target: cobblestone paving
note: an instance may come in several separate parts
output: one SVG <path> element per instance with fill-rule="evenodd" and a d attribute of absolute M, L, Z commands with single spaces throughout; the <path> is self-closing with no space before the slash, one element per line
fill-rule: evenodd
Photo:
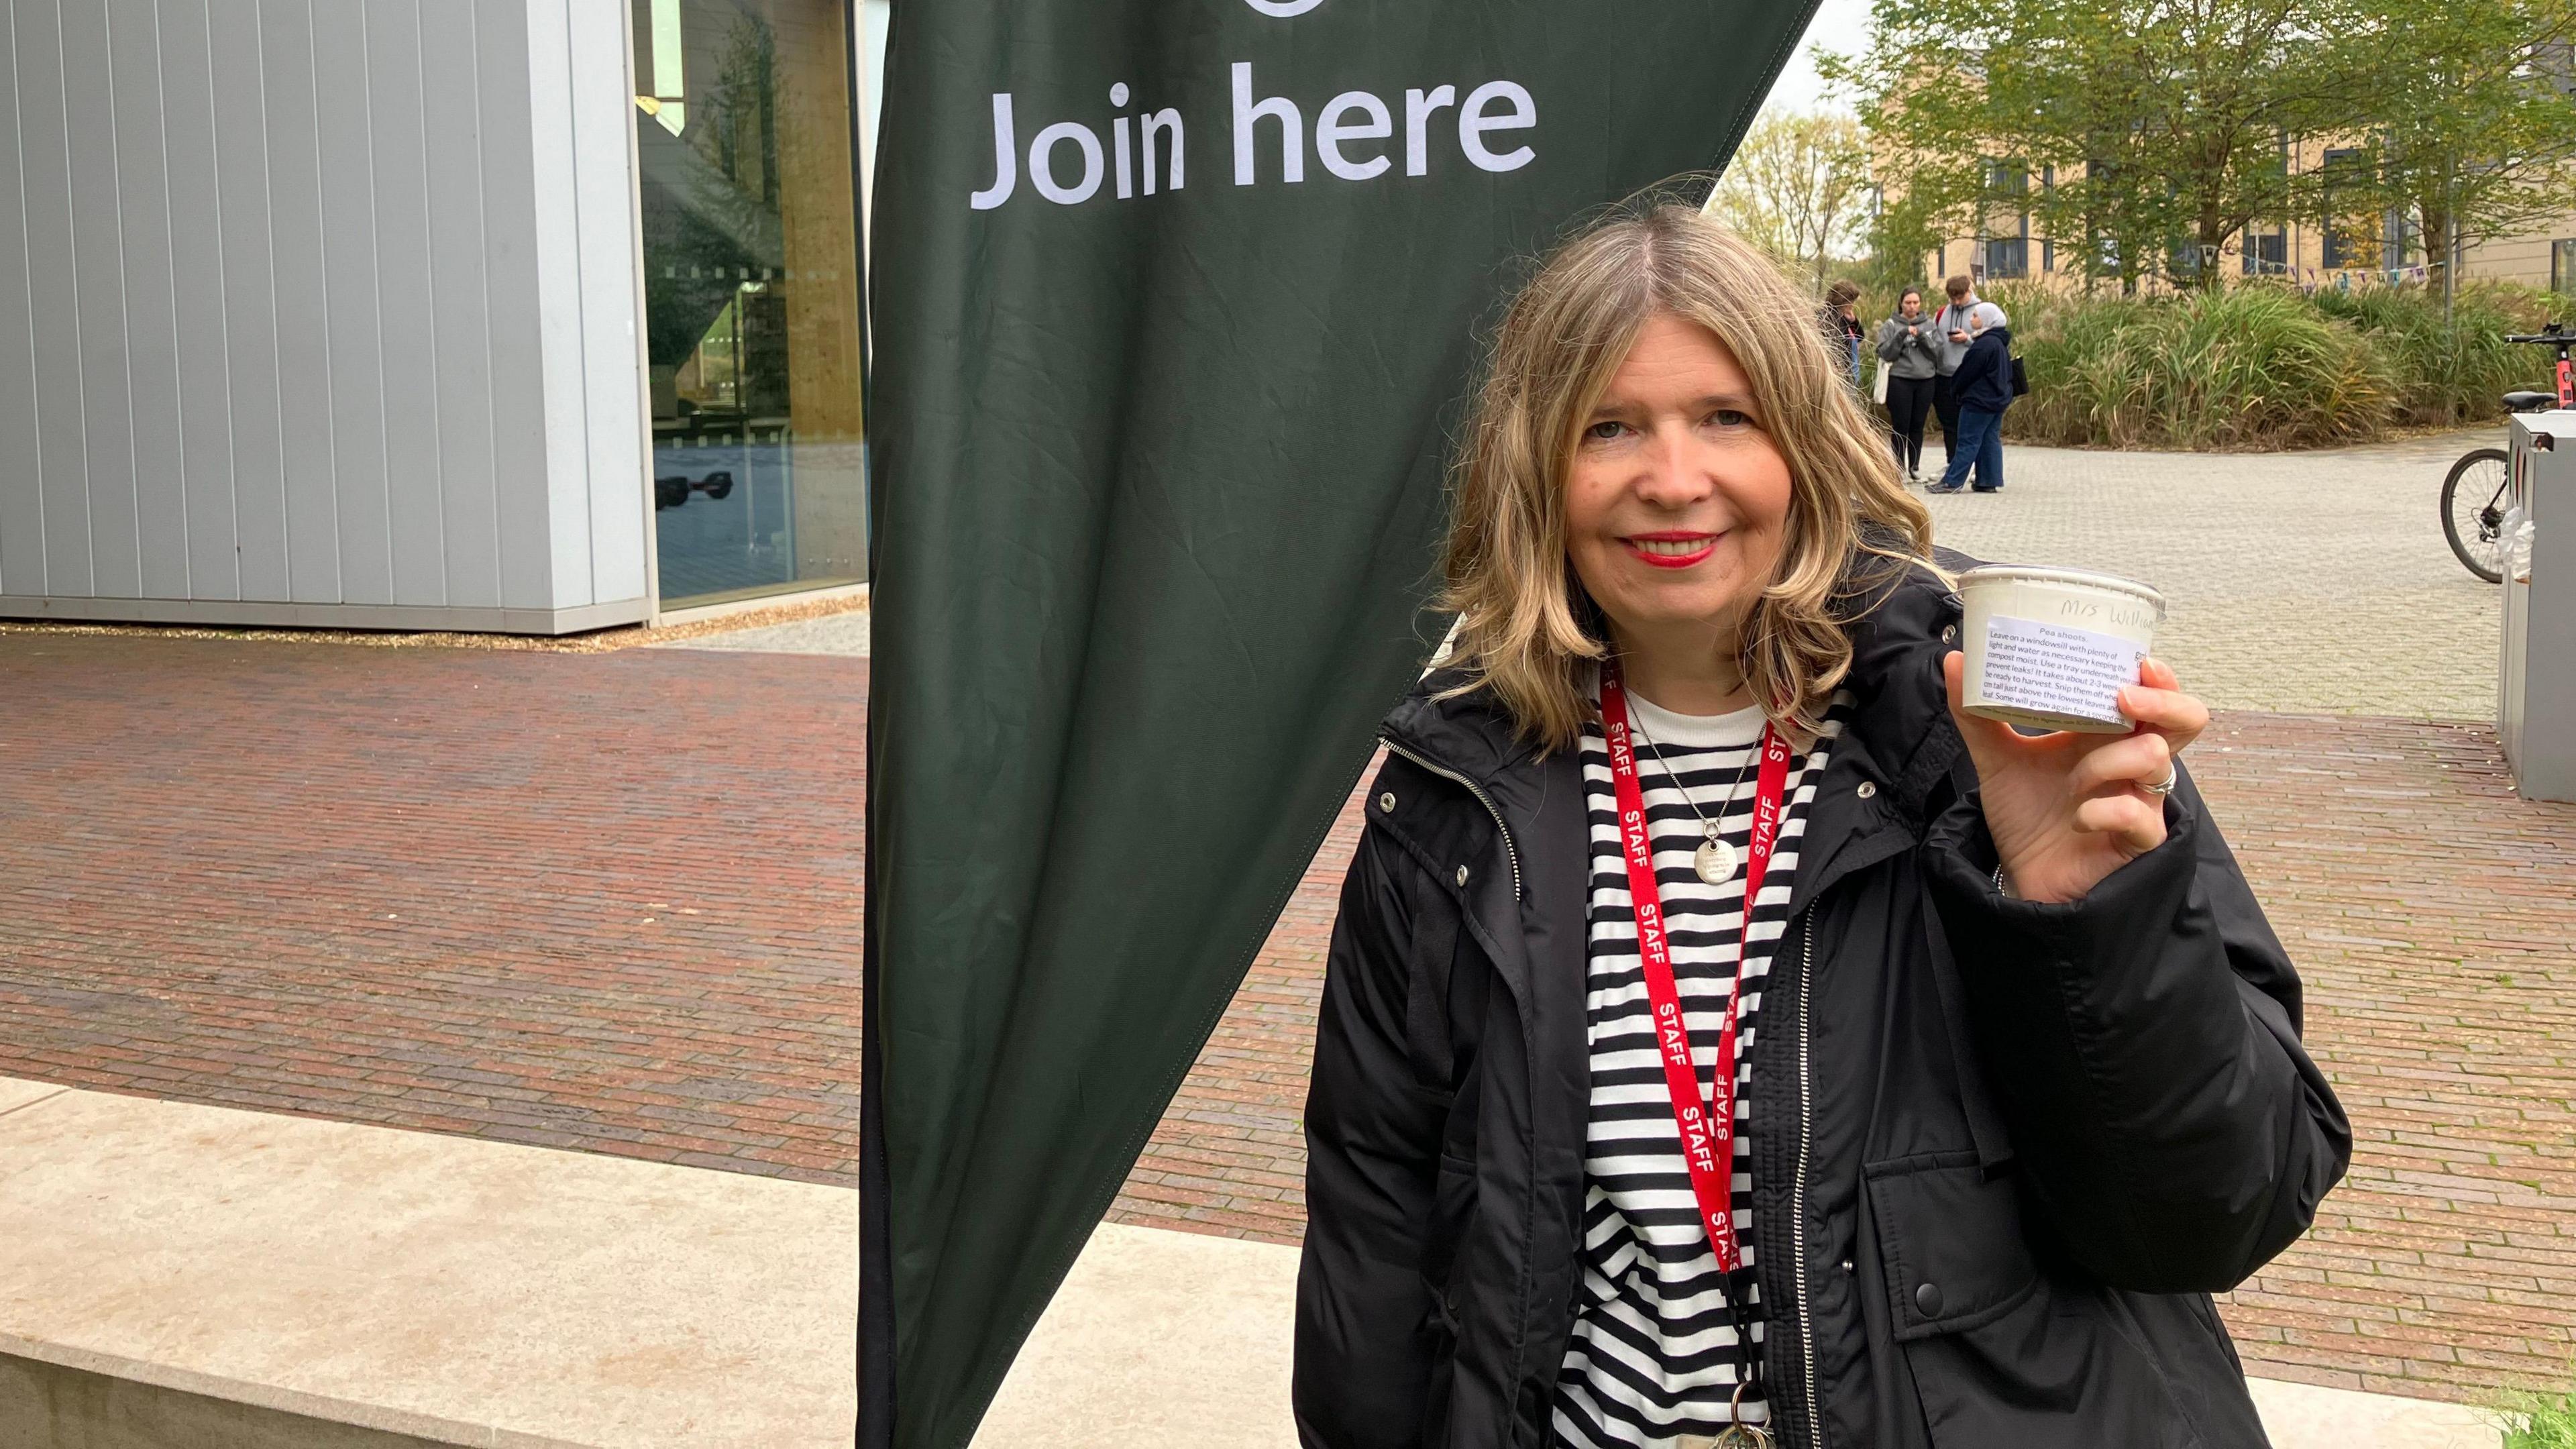
<path fill-rule="evenodd" d="M 2468 573 L 2450 553 L 2438 522 L 2439 487 L 2452 461 L 2470 448 L 2498 443 L 2490 430 L 2326 452 L 2259 455 L 2124 454 L 2008 446 L 2003 494 L 1928 497 L 1939 542 L 1986 560 L 2092 567 L 2155 585 L 2168 596 L 2170 615 L 2158 647 L 2189 686 L 2220 707 L 2429 718 L 2492 718 L 2499 629 L 2497 591 Z"/>

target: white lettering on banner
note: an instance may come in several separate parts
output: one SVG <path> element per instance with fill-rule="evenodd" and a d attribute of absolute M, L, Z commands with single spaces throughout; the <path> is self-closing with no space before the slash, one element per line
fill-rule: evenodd
<path fill-rule="evenodd" d="M 1388 170 L 1392 162 L 1382 154 L 1355 161 L 1346 156 L 1341 148 L 1347 141 L 1388 139 L 1393 135 L 1393 119 L 1384 101 L 1369 92 L 1351 91 L 1336 97 L 1319 113 L 1315 130 L 1316 151 L 1326 170 L 1340 179 L 1356 181 L 1372 179 Z M 1355 111 L 1368 117 L 1364 124 L 1345 124 L 1340 118 Z"/>
<path fill-rule="evenodd" d="M 1473 163 L 1488 172 L 1505 172 L 1521 168 L 1535 158 L 1536 150 L 1526 145 L 1498 154 L 1485 145 L 1483 138 L 1488 131 L 1528 129 L 1536 126 L 1536 104 L 1527 89 L 1510 81 L 1496 80 L 1479 87 L 1469 95 L 1461 110 L 1460 145 Z M 1492 102 L 1509 101 L 1513 110 L 1508 118 L 1498 118 L 1488 113 Z"/>
<path fill-rule="evenodd" d="M 1428 170 L 1427 129 L 1430 118 L 1438 111 L 1456 105 L 1456 90 L 1454 86 L 1444 84 L 1426 92 L 1417 88 L 1406 92 L 1407 176 L 1424 176 Z"/>
<path fill-rule="evenodd" d="M 1032 190 L 1054 205 L 1081 205 L 1107 193 L 1118 201 L 1182 190 L 1185 182 L 1186 125 L 1175 106 L 1126 114 L 1131 88 L 1121 81 L 1108 90 L 1113 113 L 1102 125 L 1081 119 L 1058 120 L 1036 131 L 1025 154 Z M 1539 153 L 1528 141 L 1500 150 L 1490 138 L 1535 130 L 1540 121 L 1534 95 L 1518 82 L 1494 79 L 1471 88 L 1462 103 L 1453 83 L 1404 90 L 1402 132 L 1405 178 L 1429 177 L 1434 168 L 1431 126 L 1443 111 L 1456 110 L 1457 155 L 1482 172 L 1501 174 L 1529 166 Z M 1393 172 L 1397 123 L 1390 101 L 1371 91 L 1349 89 L 1327 100 L 1315 114 L 1312 147 L 1324 171 L 1343 182 L 1372 182 Z M 1291 96 L 1258 96 L 1251 61 L 1230 63 L 1232 173 L 1237 187 L 1261 184 L 1265 121 L 1275 122 L 1279 148 L 1276 183 L 1299 184 L 1306 180 L 1307 114 Z M 1021 164 L 1013 92 L 996 92 L 991 97 L 993 181 L 968 197 L 973 211 L 997 210 L 1017 193 Z M 1246 0 L 1255 11 L 1273 18 L 1292 18 L 1317 9 L 1322 0 Z M 1069 142 L 1082 158 L 1078 180 L 1068 181 L 1058 153 Z"/>
<path fill-rule="evenodd" d="M 1254 103 L 1252 96 L 1252 66 L 1246 61 L 1232 65 L 1234 180 L 1239 187 L 1256 183 L 1256 122 L 1266 116 L 1280 122 L 1283 150 L 1282 181 L 1293 185 L 1304 180 L 1304 139 L 1302 114 L 1294 103 L 1276 96 Z"/>
<path fill-rule="evenodd" d="M 1099 192 L 1104 172 L 1104 158 L 1100 138 L 1087 127 L 1075 122 L 1058 122 L 1040 131 L 1030 146 L 1030 180 L 1042 197 L 1059 204 L 1079 204 Z M 1082 181 L 1075 186 L 1064 186 L 1054 177 L 1053 160 L 1056 147 L 1067 140 L 1076 143 L 1083 157 Z"/>
<path fill-rule="evenodd" d="M 1156 138 L 1158 133 L 1164 135 L 1168 159 L 1168 190 L 1177 191 L 1184 187 L 1184 126 L 1182 117 L 1176 109 L 1167 108 L 1143 117 L 1142 132 L 1144 194 L 1150 196 L 1156 193 Z"/>
<path fill-rule="evenodd" d="M 996 180 L 991 186 L 970 195 L 970 206 L 975 210 L 990 210 L 998 207 L 1008 200 L 1016 185 L 1017 150 L 1013 119 L 1013 96 L 1009 93 L 995 93 L 992 98 L 992 120 L 996 146 Z"/>
<path fill-rule="evenodd" d="M 1099 133 L 1081 122 L 1065 121 L 1046 126 L 1030 141 L 1028 169 L 1033 188 L 1045 199 L 1063 206 L 1088 201 L 1101 191 L 1107 163 Z M 1169 107 L 1142 115 L 1143 194 L 1156 195 L 1158 168 L 1165 179 L 1162 190 L 1177 191 L 1185 186 L 1185 126 L 1180 112 Z M 1019 164 L 1013 94 L 1005 92 L 992 95 L 995 180 L 991 185 L 970 195 L 970 208 L 979 211 L 996 209 L 1008 201 L 1016 190 Z M 1113 117 L 1111 128 L 1115 167 L 1115 196 L 1126 200 L 1135 194 L 1132 175 L 1130 116 Z M 1082 153 L 1082 180 L 1064 185 L 1055 169 L 1055 149 L 1069 141 Z M 1130 89 L 1121 82 L 1110 89 L 1111 104 L 1124 106 Z"/>
<path fill-rule="evenodd" d="M 2127 723 L 2116 705 L 2119 688 L 2136 683 L 2147 649 L 2128 638 L 2075 627 L 1995 615 L 1988 621 L 1981 676 L 1982 697 L 1996 704 L 2111 723 Z"/>

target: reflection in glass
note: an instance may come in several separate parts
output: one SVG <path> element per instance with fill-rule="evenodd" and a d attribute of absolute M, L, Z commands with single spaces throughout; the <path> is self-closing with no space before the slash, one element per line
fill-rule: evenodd
<path fill-rule="evenodd" d="M 850 148 L 849 43 L 841 0 L 633 0 L 637 117 L 660 588 L 666 606 L 863 579 L 865 553 L 856 228 Z"/>

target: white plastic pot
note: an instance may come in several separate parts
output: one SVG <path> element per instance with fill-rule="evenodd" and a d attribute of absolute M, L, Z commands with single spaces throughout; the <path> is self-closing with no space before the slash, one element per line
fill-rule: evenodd
<path fill-rule="evenodd" d="M 2135 725 L 2117 708 L 2118 689 L 2139 682 L 2139 663 L 2152 652 L 2155 629 L 2165 616 L 2164 598 L 2152 587 L 2109 575 L 2054 567 L 1985 566 L 1960 574 L 1957 587 L 1964 606 L 1961 646 L 1965 657 L 1964 701 L 1968 712 L 2022 726 L 2091 733 L 2124 733 Z"/>

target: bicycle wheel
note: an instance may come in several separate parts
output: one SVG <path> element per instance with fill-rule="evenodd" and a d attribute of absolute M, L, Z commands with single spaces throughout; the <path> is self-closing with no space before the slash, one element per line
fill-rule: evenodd
<path fill-rule="evenodd" d="M 2502 449 L 2486 448 L 2467 453 L 2452 466 L 2443 486 L 2440 505 L 2444 531 L 2452 551 L 2470 571 L 2491 584 L 2501 580 L 2503 546 L 2500 536 L 2505 492 L 2509 477 L 2509 457 Z"/>

